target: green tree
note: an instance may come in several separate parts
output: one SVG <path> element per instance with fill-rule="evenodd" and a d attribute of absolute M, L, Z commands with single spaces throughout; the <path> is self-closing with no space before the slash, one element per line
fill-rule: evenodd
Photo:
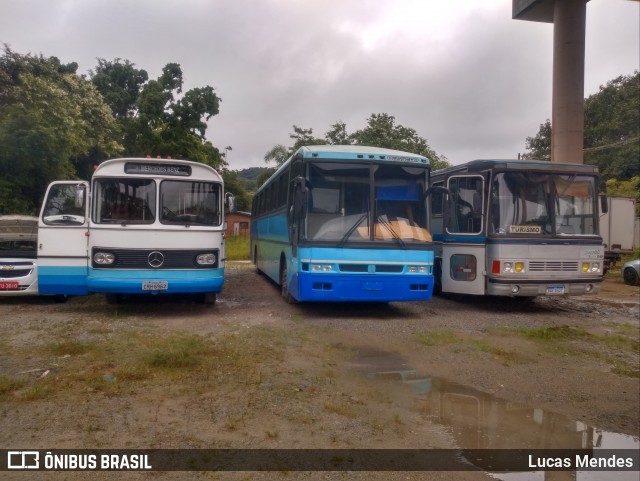
<path fill-rule="evenodd" d="M 599 92 L 589 97 L 585 101 L 584 159 L 586 163 L 598 166 L 602 178 L 606 180 L 611 179 L 628 180 L 635 176 L 640 176 L 640 72 L 636 71 L 633 75 L 617 77 L 600 88 Z"/>
<path fill-rule="evenodd" d="M 549 119 L 547 119 L 544 124 L 540 124 L 540 128 L 535 137 L 527 137 L 526 142 L 526 152 L 522 157 L 526 159 L 530 159 L 550 161 L 551 159 L 551 123 Z"/>
<path fill-rule="evenodd" d="M 123 149 L 117 141 L 117 131 L 110 108 L 104 102 L 102 97 L 91 83 L 75 73 L 78 65 L 74 63 L 63 65 L 57 58 L 29 55 L 19 55 L 6 46 L 0 61 L 0 176 L 0 213 L 36 213 L 48 183 L 56 179 L 88 178 L 93 162 L 97 157 L 119 153 Z"/>
<path fill-rule="evenodd" d="M 626 181 L 622 181 L 614 179 L 610 179 L 606 181 L 606 194 L 610 196 L 616 196 L 627 197 L 636 199 L 636 214 L 640 217 L 640 176 L 635 176 Z"/>
<path fill-rule="evenodd" d="M 266 164 L 275 161 L 277 166 L 281 164 L 300 147 L 307 145 L 321 145 L 325 144 L 338 145 L 363 145 L 400 150 L 426 156 L 431 160 L 432 169 L 436 170 L 450 166 L 445 156 L 439 155 L 430 148 L 426 139 L 420 137 L 414 129 L 396 124 L 395 117 L 382 112 L 382 114 L 372 114 L 369 118 L 365 128 L 349 134 L 345 122 L 339 121 L 332 125 L 326 134 L 326 138 L 314 138 L 312 128 L 306 129 L 293 125 L 294 132 L 289 136 L 295 141 L 293 146 L 289 148 L 282 145 L 275 145 L 264 157 Z M 268 178 L 264 172 L 260 178 L 263 182 Z"/>
<path fill-rule="evenodd" d="M 268 151 L 264 156 L 264 161 L 268 164 L 275 161 L 276 166 L 282 165 L 286 161 L 290 155 L 290 149 L 281 144 L 277 144 Z"/>
<path fill-rule="evenodd" d="M 365 128 L 352 133 L 349 137 L 352 143 L 358 145 L 365 145 L 400 150 L 425 156 L 431 160 L 432 169 L 436 170 L 450 166 L 446 158 L 439 155 L 430 148 L 426 139 L 418 135 L 414 129 L 406 127 L 396 124 L 395 117 L 382 112 L 381 114 L 372 114 L 367 121 L 367 125 Z"/>
<path fill-rule="evenodd" d="M 640 72 L 636 71 L 633 75 L 626 76 L 622 75 L 600 87 L 599 91 L 585 99 L 584 136 L 584 160 L 586 164 L 597 165 L 601 175 L 601 189 L 609 179 L 628 180 L 640 174 Z M 540 126 L 538 134 L 534 137 L 527 137 L 525 158 L 550 159 L 552 123 L 548 120 Z"/>
<path fill-rule="evenodd" d="M 222 174 L 225 184 L 225 193 L 228 192 L 232 193 L 236 198 L 236 202 L 237 210 L 247 212 L 251 210 L 252 197 L 247 191 L 244 180 L 239 176 L 237 172 L 226 169 L 223 169 Z"/>
<path fill-rule="evenodd" d="M 94 71 L 90 72 L 91 79 L 111 107 L 121 129 L 125 154 L 133 156 L 168 156 L 198 161 L 217 168 L 225 166 L 226 162 L 219 149 L 206 140 L 207 121 L 219 112 L 220 99 L 211 86 L 193 88 L 183 93 L 183 75 L 180 65 L 176 63 L 167 64 L 158 78 L 149 80 L 147 71 L 136 68 L 134 64 L 126 60 L 116 59 L 112 61 L 98 59 L 98 65 Z"/>

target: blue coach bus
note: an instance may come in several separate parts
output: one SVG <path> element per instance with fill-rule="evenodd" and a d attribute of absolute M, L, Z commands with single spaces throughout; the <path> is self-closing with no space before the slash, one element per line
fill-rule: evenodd
<path fill-rule="evenodd" d="M 437 290 L 447 293 L 525 297 L 552 295 L 577 295 L 597 292 L 602 281 L 604 252 L 602 240 L 599 234 L 599 221 L 597 205 L 598 172 L 596 167 L 589 165 L 567 164 L 528 160 L 477 160 L 434 172 L 431 178 L 431 186 L 447 193 L 432 196 L 432 229 L 436 252 L 435 277 Z"/>
<path fill-rule="evenodd" d="M 302 147 L 277 170 L 255 194 L 252 207 L 251 258 L 258 271 L 265 274 L 281 287 L 282 295 L 287 302 L 304 301 L 406 301 L 431 299 L 433 286 L 433 248 L 429 225 L 427 202 L 430 162 L 426 157 L 401 151 L 361 146 L 322 145 Z"/>

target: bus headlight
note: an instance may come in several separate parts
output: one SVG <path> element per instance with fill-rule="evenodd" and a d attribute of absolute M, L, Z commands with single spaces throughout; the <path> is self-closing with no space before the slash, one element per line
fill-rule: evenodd
<path fill-rule="evenodd" d="M 408 272 L 411 273 L 426 273 L 427 271 L 427 267 L 425 266 L 408 266 Z"/>
<path fill-rule="evenodd" d="M 332 272 L 333 270 L 333 266 L 329 264 L 323 264 L 325 265 L 317 264 L 312 264 L 311 269 L 312 271 L 317 272 L 323 271 L 326 272 Z"/>
<path fill-rule="evenodd" d="M 509 273 L 513 271 L 513 264 L 510 262 L 504 262 L 503 265 L 503 271 L 507 273 Z"/>
<path fill-rule="evenodd" d="M 94 254 L 93 259 L 96 264 L 103 265 L 109 265 L 114 263 L 115 259 L 115 258 L 114 254 L 106 252 L 98 252 Z"/>
<path fill-rule="evenodd" d="M 589 263 L 585 262 L 583 262 L 581 266 L 581 271 L 585 273 L 589 271 Z"/>
<path fill-rule="evenodd" d="M 591 272 L 594 273 L 598 273 L 601 271 L 599 262 L 598 264 L 596 261 L 595 263 L 591 263 Z"/>
<path fill-rule="evenodd" d="M 215 254 L 209 253 L 205 253 L 207 254 L 199 254 L 196 259 L 196 263 L 200 265 L 211 265 L 215 264 L 216 260 L 216 258 Z"/>
<path fill-rule="evenodd" d="M 520 273 L 520 272 L 524 272 L 524 263 L 522 262 L 516 262 L 515 265 L 515 272 Z"/>

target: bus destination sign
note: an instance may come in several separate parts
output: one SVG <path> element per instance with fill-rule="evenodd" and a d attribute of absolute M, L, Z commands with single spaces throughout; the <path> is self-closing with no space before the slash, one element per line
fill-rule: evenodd
<path fill-rule="evenodd" d="M 125 164 L 125 173 L 129 174 L 150 175 L 160 175 L 179 176 L 186 177 L 191 176 L 191 167 L 186 165 L 149 163 L 136 163 L 130 162 Z"/>

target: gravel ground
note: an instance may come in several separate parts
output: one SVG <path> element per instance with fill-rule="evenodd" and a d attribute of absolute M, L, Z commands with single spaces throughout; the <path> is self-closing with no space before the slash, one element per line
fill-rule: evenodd
<path fill-rule="evenodd" d="M 601 295 L 575 298 L 547 298 L 526 302 L 508 299 L 451 297 L 423 303 L 358 304 L 286 304 L 279 296 L 278 288 L 244 262 L 227 266 L 227 281 L 216 307 L 205 307 L 189 299 L 140 299 L 120 305 L 108 305 L 103 296 L 94 295 L 55 305 L 50 299 L 0 299 L 0 445 L 6 449 L 27 448 L 447 448 L 498 447 L 515 447 L 503 431 L 521 431 L 547 423 L 588 427 L 589 437 L 610 433 L 629 438 L 638 437 L 640 400 L 638 336 L 640 324 L 639 291 L 614 279 L 606 280 Z M 153 473 L 158 479 L 425 479 L 424 473 Z M 179 364 L 170 368 L 149 361 L 149 352 L 186 339 L 195 350 L 194 364 Z M 460 420 L 467 416 L 463 400 L 468 400 L 494 414 L 491 422 L 483 414 L 481 427 L 470 428 Z M 490 479 L 478 472 L 430 473 L 428 479 Z M 87 473 L 34 473 L 29 479 L 87 479 Z M 114 473 L 94 473 L 92 479 L 116 479 Z M 128 474 L 126 480 L 145 476 Z M 524 440 L 531 445 L 533 433 Z"/>

